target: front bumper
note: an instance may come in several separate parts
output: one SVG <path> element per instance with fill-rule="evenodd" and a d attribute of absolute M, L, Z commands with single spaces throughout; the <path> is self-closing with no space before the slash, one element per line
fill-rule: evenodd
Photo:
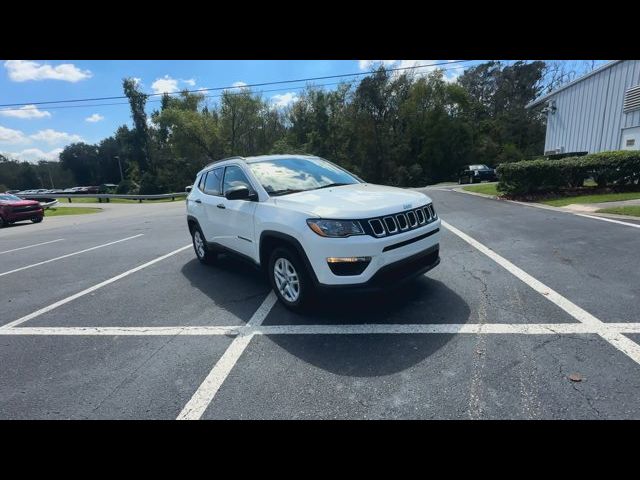
<path fill-rule="evenodd" d="M 8 213 L 7 218 L 8 221 L 13 222 L 28 220 L 34 218 L 38 218 L 44 216 L 44 209 L 42 208 L 26 211 L 12 211 Z"/>
<path fill-rule="evenodd" d="M 387 265 L 379 270 L 367 281 L 363 283 L 333 285 L 319 284 L 318 288 L 326 291 L 345 290 L 363 292 L 373 292 L 397 287 L 408 281 L 417 277 L 436 267 L 440 263 L 439 250 L 439 244 L 436 244 L 423 251 L 399 261 Z"/>
<path fill-rule="evenodd" d="M 441 223 L 439 218 L 426 226 L 391 236 L 377 238 L 367 235 L 334 239 L 320 237 L 309 229 L 302 243 L 314 274 L 314 282 L 318 288 L 333 288 L 340 287 L 347 288 L 364 287 L 364 289 L 386 287 L 404 278 L 418 275 L 436 266 L 438 262 Z M 327 262 L 327 257 L 371 257 L 371 261 L 360 275 L 337 275 L 332 272 Z"/>

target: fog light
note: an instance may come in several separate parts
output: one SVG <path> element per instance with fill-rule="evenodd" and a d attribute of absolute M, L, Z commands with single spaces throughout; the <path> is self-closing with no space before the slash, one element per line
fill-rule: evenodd
<path fill-rule="evenodd" d="M 371 259 L 371 257 L 328 257 L 327 260 L 328 263 L 344 263 L 365 262 L 369 262 Z"/>
<path fill-rule="evenodd" d="M 340 276 L 349 276 L 360 275 L 367 267 L 371 261 L 371 257 L 329 257 L 327 260 L 328 265 L 333 274 Z"/>

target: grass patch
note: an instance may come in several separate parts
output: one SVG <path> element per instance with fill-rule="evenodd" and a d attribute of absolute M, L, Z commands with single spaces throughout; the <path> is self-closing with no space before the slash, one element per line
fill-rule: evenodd
<path fill-rule="evenodd" d="M 489 183 L 487 184 L 472 185 L 464 187 L 463 186 L 463 190 L 478 193 L 495 196 L 499 195 L 496 189 L 497 183 Z"/>
<path fill-rule="evenodd" d="M 640 217 L 640 206 L 632 205 L 634 206 L 629 206 L 615 207 L 597 210 L 597 213 L 608 213 L 613 214 L 635 216 Z"/>
<path fill-rule="evenodd" d="M 622 192 L 620 193 L 613 193 L 597 194 L 572 196 L 548 199 L 541 202 L 543 203 L 552 206 L 560 207 L 580 203 L 596 203 L 640 199 L 640 192 Z"/>
<path fill-rule="evenodd" d="M 72 199 L 71 203 L 100 203 L 98 198 L 93 197 L 73 198 Z M 132 199 L 117 199 L 110 199 L 110 203 L 139 203 L 139 201 Z M 162 198 L 164 199 L 150 200 L 143 200 L 143 203 L 157 203 L 172 202 L 172 198 Z M 58 203 L 69 203 L 69 198 L 58 198 Z M 180 201 L 185 199 L 186 195 L 184 196 L 177 196 L 175 201 Z M 102 204 L 106 202 L 103 198 Z"/>
<path fill-rule="evenodd" d="M 45 210 L 45 217 L 60 216 L 73 215 L 88 214 L 97 213 L 103 210 L 99 208 L 81 207 L 52 207 Z"/>

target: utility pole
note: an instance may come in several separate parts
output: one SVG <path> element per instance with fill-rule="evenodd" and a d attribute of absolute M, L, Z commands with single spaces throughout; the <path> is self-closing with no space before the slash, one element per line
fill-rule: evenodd
<path fill-rule="evenodd" d="M 118 156 L 114 156 L 113 158 L 118 160 L 119 168 L 121 178 L 121 182 L 123 179 L 123 173 L 121 163 L 120 157 Z"/>
<path fill-rule="evenodd" d="M 47 170 L 48 172 L 51 185 L 52 190 L 53 189 L 55 188 L 51 173 L 50 165 L 47 165 Z"/>

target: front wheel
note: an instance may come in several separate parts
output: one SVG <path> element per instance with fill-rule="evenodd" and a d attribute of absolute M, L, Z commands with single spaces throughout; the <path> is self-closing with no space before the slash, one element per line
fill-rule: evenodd
<path fill-rule="evenodd" d="M 284 306 L 293 311 L 302 312 L 311 305 L 313 298 L 313 286 L 311 282 L 307 271 L 304 265 L 293 251 L 287 248 L 280 247 L 275 249 L 271 255 L 269 265 L 269 279 L 272 287 L 277 296 Z"/>
<path fill-rule="evenodd" d="M 34 223 L 39 223 L 43 221 L 43 217 L 35 217 L 37 218 L 33 218 L 30 220 Z"/>
<path fill-rule="evenodd" d="M 192 235 L 193 244 L 196 255 L 199 261 L 204 264 L 213 264 L 217 258 L 217 253 L 211 251 L 208 247 L 204 236 L 202 232 L 198 226 L 193 228 Z"/>

